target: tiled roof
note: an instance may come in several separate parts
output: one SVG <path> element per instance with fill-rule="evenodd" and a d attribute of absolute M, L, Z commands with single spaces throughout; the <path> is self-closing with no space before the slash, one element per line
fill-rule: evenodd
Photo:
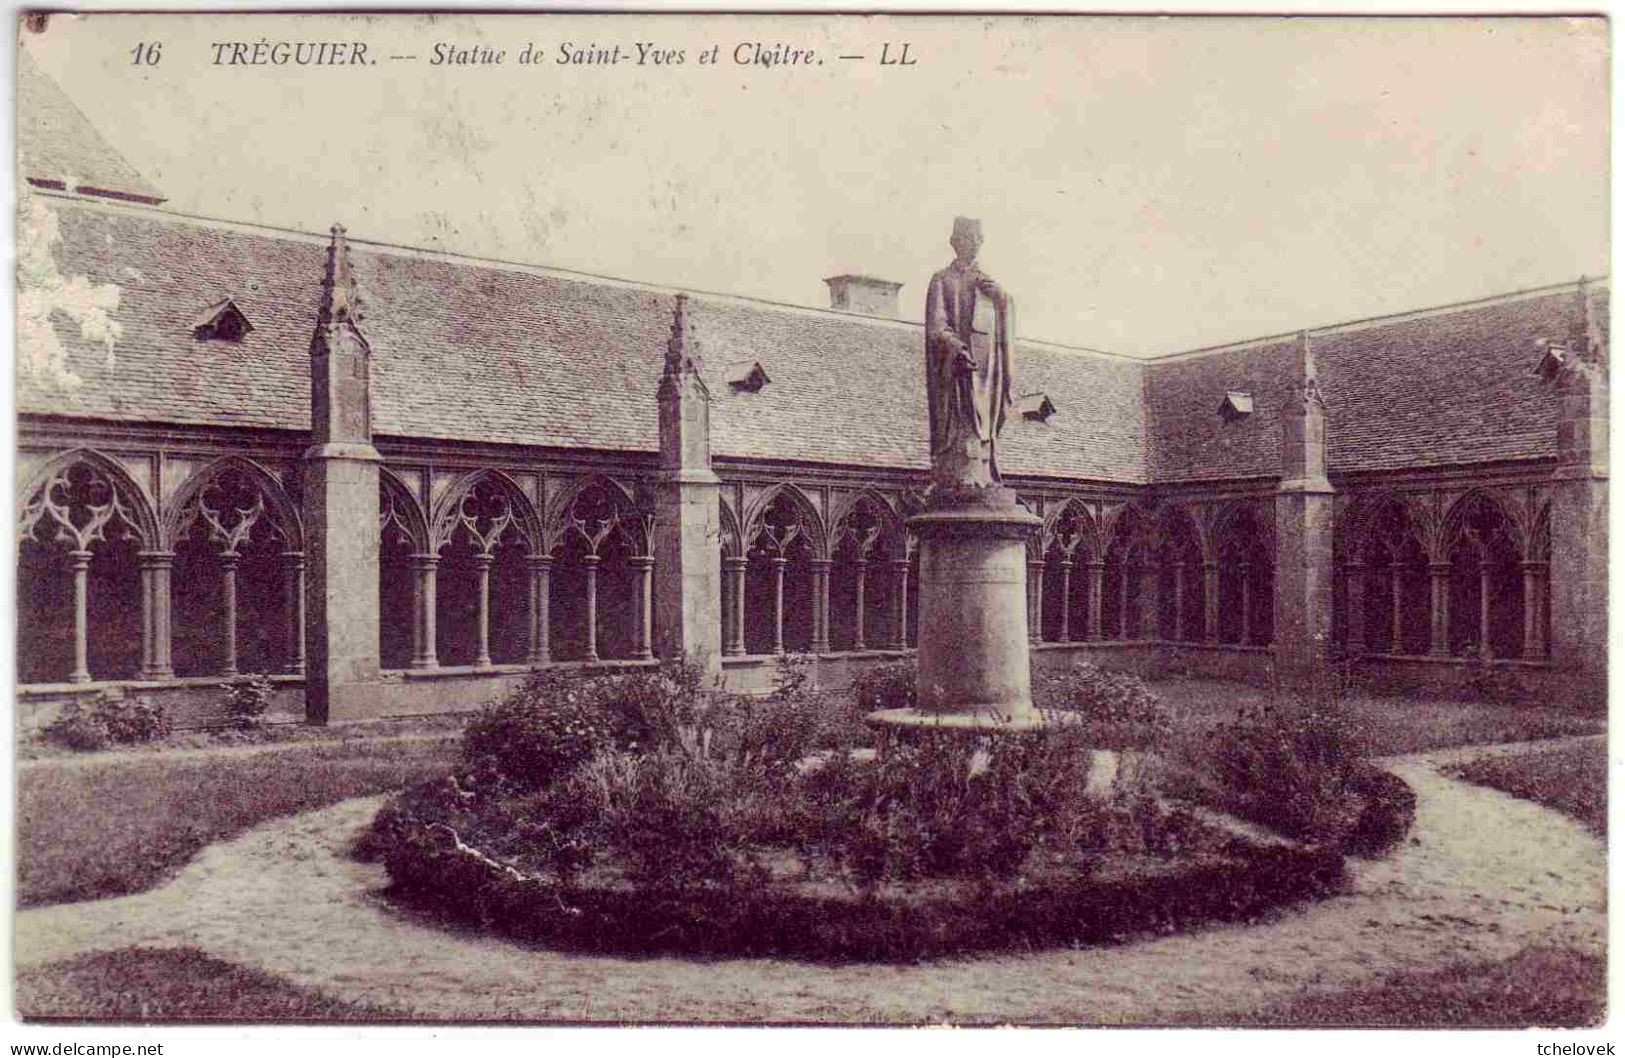
<path fill-rule="evenodd" d="M 16 144 L 20 176 L 38 185 L 151 203 L 163 202 L 164 196 L 137 172 L 129 162 L 108 144 L 81 111 L 31 59 L 25 47 L 17 47 Z"/>
<path fill-rule="evenodd" d="M 374 429 L 381 435 L 636 451 L 657 449 L 656 395 L 674 303 L 673 292 L 374 246 L 352 240 L 352 262 L 365 306 L 363 328 L 373 349 Z M 60 272 L 119 286 L 121 335 L 112 354 L 59 321 L 68 369 L 84 380 L 72 394 L 33 378 L 19 382 L 19 411 L 133 421 L 309 429 L 308 353 L 323 270 L 325 239 L 192 221 L 155 211 L 113 208 L 51 198 L 61 229 Z M 922 335 L 917 325 L 693 294 L 689 311 L 713 400 L 713 453 L 725 456 L 914 468 L 927 466 Z M 1144 479 L 1140 364 L 1037 344 L 1020 344 L 1013 369 L 1021 388 L 1046 391 L 1060 410 L 1047 424 L 1012 418 L 1002 437 L 1004 469 L 1011 474 L 1138 482 Z M 255 324 L 239 343 L 202 343 L 191 333 L 199 312 L 229 296 Z M 760 361 L 772 382 L 756 393 L 737 392 L 719 375 L 740 360 Z"/>
<path fill-rule="evenodd" d="M 1551 388 L 1532 373 L 1540 357 L 1536 339 L 1569 339 L 1581 322 L 1576 287 L 1314 332 L 1311 340 L 1327 410 L 1328 468 L 1332 471 L 1387 470 L 1546 457 L 1555 454 L 1555 401 Z M 1149 363 L 1146 392 L 1151 425 L 1150 460 L 1153 481 L 1213 480 L 1279 473 L 1280 443 L 1279 412 L 1299 344 L 1295 336 Z M 1255 396 L 1255 414 L 1227 422 L 1215 410 L 1227 390 L 1246 390 Z M 1597 315 L 1606 321 L 1607 290 L 1594 292 Z"/>
<path fill-rule="evenodd" d="M 759 360 L 772 381 L 754 394 L 712 384 L 712 448 L 719 455 L 928 469 L 928 425 L 925 399 L 923 334 L 920 327 L 834 313 L 790 310 L 701 298 L 690 301 L 701 355 L 707 364 Z M 1000 438 L 1002 469 L 1009 474 L 1132 482 L 1144 481 L 1141 366 L 1136 362 L 1017 341 L 1011 370 L 1019 388 L 1045 390 L 1059 410 L 1047 423 L 1028 421 L 1012 410 Z"/>

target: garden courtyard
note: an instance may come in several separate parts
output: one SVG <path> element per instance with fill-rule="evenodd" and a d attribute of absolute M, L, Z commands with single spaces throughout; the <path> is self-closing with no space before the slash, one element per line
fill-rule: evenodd
<path fill-rule="evenodd" d="M 1368 764 L 1403 781 L 1410 820 L 1381 849 L 1346 856 L 1336 889 L 1224 919 L 1137 928 L 1087 943 L 1003 948 L 907 960 L 603 951 L 509 934 L 399 896 L 402 850 L 361 858 L 357 843 L 382 832 L 377 821 L 412 808 L 396 793 L 458 764 L 460 726 L 441 721 L 351 728 L 220 748 L 205 738 L 79 756 L 40 749 L 18 769 L 17 1009 L 23 1019 L 691 1023 L 1491 1026 L 1596 1024 L 1605 1013 L 1606 737 L 1602 719 L 1539 706 L 1348 697 L 1336 706 Z M 1266 696 L 1244 685 L 1181 679 L 1154 682 L 1161 745 L 1231 740 Z M 1267 846 L 1318 847 L 1328 840 L 1320 829 L 1288 840 L 1255 821 L 1200 808 Z M 1156 776 L 1169 797 L 1207 796 L 1200 781 L 1171 766 Z M 1268 818 L 1242 797 L 1223 806 L 1244 817 Z"/>

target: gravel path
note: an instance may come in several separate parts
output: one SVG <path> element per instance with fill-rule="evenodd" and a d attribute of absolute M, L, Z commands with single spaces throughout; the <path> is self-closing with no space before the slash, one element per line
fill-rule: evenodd
<path fill-rule="evenodd" d="M 1306 991 L 1342 989 L 1394 971 L 1436 969 L 1453 962 L 1506 958 L 1537 942 L 1601 954 L 1605 941 L 1605 847 L 1580 824 L 1538 805 L 1444 777 L 1435 768 L 1465 754 L 1446 750 L 1382 762 L 1411 785 L 1419 799 L 1413 839 L 1382 862 L 1352 862 L 1353 891 L 1260 925 L 1221 927 L 1118 947 L 944 961 L 921 966 L 817 966 L 777 960 L 620 959 L 527 949 L 496 938 L 436 929 L 408 920 L 380 898 L 383 869 L 347 859 L 347 846 L 385 798 L 358 799 L 254 829 L 233 841 L 213 846 L 163 889 L 124 898 L 20 912 L 15 918 L 15 952 L 19 967 L 130 945 L 197 946 L 220 958 L 269 971 L 300 984 L 425 1020 L 593 1021 L 1154 1023 L 1177 1014 L 1226 1013 L 1268 1006 Z"/>

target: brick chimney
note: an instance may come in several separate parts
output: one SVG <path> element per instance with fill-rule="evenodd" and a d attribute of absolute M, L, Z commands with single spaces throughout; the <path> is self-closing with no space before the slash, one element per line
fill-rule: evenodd
<path fill-rule="evenodd" d="M 833 310 L 863 315 L 890 318 L 898 318 L 898 293 L 903 284 L 869 276 L 845 274 L 824 279 L 830 291 L 830 306 Z"/>

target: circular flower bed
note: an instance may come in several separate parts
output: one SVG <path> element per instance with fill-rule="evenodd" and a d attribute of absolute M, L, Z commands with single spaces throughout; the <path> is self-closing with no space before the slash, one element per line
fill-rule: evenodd
<path fill-rule="evenodd" d="M 1087 719 L 1021 736 L 965 737 L 928 731 L 873 749 L 860 717 L 884 687 L 837 699 L 812 693 L 793 663 L 776 693 L 764 700 L 708 695 L 693 671 L 670 665 L 656 673 L 576 682 L 544 675 L 470 723 L 463 765 L 453 775 L 410 789 L 380 812 L 365 846 L 386 864 L 398 895 L 446 914 L 550 945 L 599 951 L 774 955 L 829 959 L 913 959 L 964 952 L 1106 942 L 1137 934 L 1177 931 L 1202 922 L 1243 919 L 1333 890 L 1343 881 L 1342 857 L 1331 851 L 1247 841 L 1157 799 L 1147 768 L 1122 767 L 1105 796 L 1090 791 L 1088 779 L 1100 738 Z M 1137 751 L 1135 714 L 1118 695 L 1109 717 L 1113 743 Z"/>

